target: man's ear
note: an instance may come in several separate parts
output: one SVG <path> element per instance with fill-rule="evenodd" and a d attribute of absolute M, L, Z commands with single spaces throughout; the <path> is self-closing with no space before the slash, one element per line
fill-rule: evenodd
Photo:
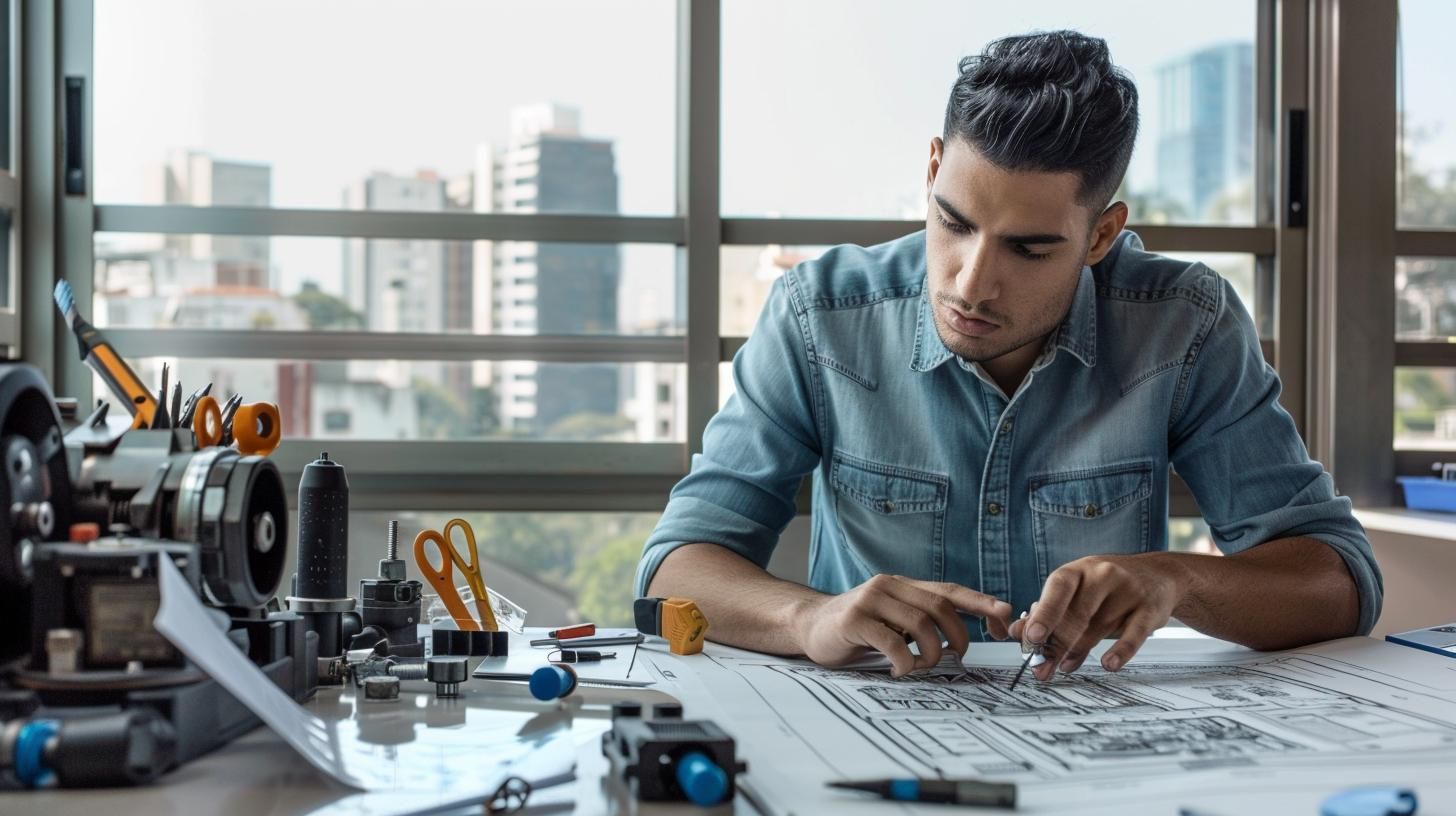
<path fill-rule="evenodd" d="M 932 137 L 930 144 L 930 154 L 927 171 L 926 186 L 927 201 L 928 202 L 934 182 L 942 161 L 944 144 L 941 137 Z"/>
<path fill-rule="evenodd" d="M 1107 207 L 1094 224 L 1092 238 L 1084 265 L 1091 266 L 1099 262 L 1108 254 L 1125 225 L 1129 215 L 1128 207 L 1121 201 L 1114 201 Z"/>

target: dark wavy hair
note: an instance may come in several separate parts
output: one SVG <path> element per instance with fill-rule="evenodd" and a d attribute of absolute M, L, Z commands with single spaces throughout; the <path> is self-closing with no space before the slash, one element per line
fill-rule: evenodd
<path fill-rule="evenodd" d="M 1008 37 L 992 42 L 981 54 L 962 58 L 946 111 L 943 139 L 960 138 L 998 166 L 1014 171 L 1077 172 L 1081 178 L 1078 200 L 1100 214 L 1115 193 L 1128 167 L 1138 128 L 1137 89 L 1126 73 L 1112 63 L 1106 41 L 1067 30 Z"/>

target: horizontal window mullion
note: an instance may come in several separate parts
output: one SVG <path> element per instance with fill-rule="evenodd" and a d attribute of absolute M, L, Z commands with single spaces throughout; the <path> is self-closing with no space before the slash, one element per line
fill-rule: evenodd
<path fill-rule="evenodd" d="M 14 175 L 6 171 L 0 171 L 0 210 L 13 211 L 20 207 L 21 193 L 19 182 Z"/>
<path fill-rule="evenodd" d="M 720 362 L 731 362 L 738 351 L 747 341 L 748 337 L 730 337 L 720 337 Z"/>
<path fill-rule="evenodd" d="M 1456 367 L 1456 343 L 1437 341 L 1400 341 L 1396 342 L 1395 361 L 1396 367 Z"/>
<path fill-rule="evenodd" d="M 626 476 L 681 478 L 685 446 L 681 443 L 639 443 L 623 442 L 444 440 L 415 441 L 324 439 L 285 439 L 271 457 L 291 483 L 295 483 L 303 468 L 325 450 L 346 468 L 351 485 L 387 487 L 391 479 L 406 478 L 432 489 L 452 490 L 460 479 L 488 479 L 501 486 L 521 484 L 518 480 L 533 476 L 553 480 L 564 489 L 575 479 L 608 481 Z"/>
<path fill-rule="evenodd" d="M 423 334 L 370 332 L 107 328 L 106 335 L 126 358 L 156 357 L 329 360 L 420 360 L 441 361 L 520 360 L 551 363 L 620 363 L 637 362 L 682 363 L 687 359 L 684 338 L 652 336 Z"/>
<path fill-rule="evenodd" d="M 804 245 L 855 243 L 867 245 L 895 239 L 923 228 L 923 222 L 910 220 L 763 219 L 743 218 L 725 218 L 722 223 L 722 243 L 727 245 L 787 244 Z M 1139 234 L 1147 248 L 1153 251 L 1230 252 L 1271 255 L 1276 251 L 1276 229 L 1271 226 L 1197 226 L 1128 224 L 1126 228 Z"/>
<path fill-rule="evenodd" d="M 1456 257 L 1456 230 L 1398 230 L 1395 234 L 1395 253 L 1399 256 L 1438 257 Z"/>
<path fill-rule="evenodd" d="M 683 219 L 671 217 L 521 213 L 405 212 L 156 205 L 99 205 L 95 207 L 95 230 L 101 232 L 178 234 L 347 237 L 382 239 L 440 240 L 508 240 L 545 242 L 682 244 L 684 233 Z"/>

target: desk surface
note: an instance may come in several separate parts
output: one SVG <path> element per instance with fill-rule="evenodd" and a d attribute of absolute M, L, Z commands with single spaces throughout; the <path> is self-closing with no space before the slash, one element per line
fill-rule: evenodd
<path fill-rule="evenodd" d="M 709 811 L 689 806 L 638 805 L 604 780 L 607 765 L 599 750 L 599 737 L 608 728 L 609 703 L 627 698 L 649 704 L 673 699 L 657 689 L 581 688 L 574 706 L 548 705 L 530 699 L 523 685 L 474 680 L 462 686 L 459 701 L 437 701 L 431 694 L 406 691 L 400 703 L 354 704 L 354 689 L 324 688 L 307 706 L 320 717 L 355 717 L 361 738 L 378 744 L 383 752 L 412 739 L 415 727 L 464 727 L 467 714 L 473 724 L 486 717 L 513 729 L 525 726 L 558 729 L 575 741 L 578 760 L 575 782 L 535 793 L 524 813 L 756 814 L 758 809 L 742 794 L 732 803 Z M 261 728 L 215 752 L 174 771 L 154 785 L 145 788 L 0 794 L 0 813 L 56 816 L 213 813 L 246 816 L 305 813 L 351 794 L 314 771 L 272 732 Z M 1178 805 L 1202 804 L 1211 813 L 1258 813 L 1259 792 L 1233 789 L 1209 802 L 1168 801 L 1167 808 L 1138 811 L 1175 813 Z M 1420 785 L 1421 814 L 1456 814 L 1456 777 L 1448 783 Z M 1085 802 L 1077 813 L 1121 812 L 1114 797 L 1102 802 Z M 1456 661 L 1430 664 L 1445 670 L 1456 670 Z M 918 813 L 950 813 L 940 808 L 921 808 Z M 750 778 L 757 759 L 749 752 Z M 991 648 L 1015 648 L 1013 644 L 993 644 Z M 866 802 L 859 810 L 880 811 Z M 710 716 L 689 709 L 688 716 Z M 1319 799 L 1310 797 L 1310 814 Z M 733 732 L 734 722 L 719 722 Z"/>

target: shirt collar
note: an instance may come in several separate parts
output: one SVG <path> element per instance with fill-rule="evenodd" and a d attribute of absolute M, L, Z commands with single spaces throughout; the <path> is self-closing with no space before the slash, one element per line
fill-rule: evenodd
<path fill-rule="evenodd" d="M 1091 267 L 1084 266 L 1068 314 L 1056 331 L 1053 344 L 1057 348 L 1065 349 L 1087 367 L 1094 367 L 1096 359 L 1096 286 Z M 931 371 L 955 356 L 943 343 L 936 328 L 929 293 L 928 279 L 923 285 L 915 332 L 910 369 L 919 372 Z"/>

